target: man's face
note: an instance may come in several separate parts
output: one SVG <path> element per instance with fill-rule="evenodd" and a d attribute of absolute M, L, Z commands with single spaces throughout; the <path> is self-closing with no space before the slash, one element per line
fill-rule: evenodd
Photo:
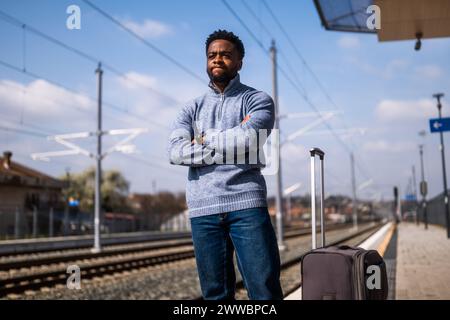
<path fill-rule="evenodd" d="M 220 83 L 226 83 L 236 76 L 237 72 L 241 69 L 242 65 L 242 60 L 240 57 L 239 53 L 232 42 L 225 40 L 216 40 L 209 44 L 207 55 L 207 72 L 210 78 L 213 82 Z"/>

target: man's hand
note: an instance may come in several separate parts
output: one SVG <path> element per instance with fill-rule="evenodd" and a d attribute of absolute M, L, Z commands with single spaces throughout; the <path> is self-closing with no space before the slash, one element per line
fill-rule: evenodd
<path fill-rule="evenodd" d="M 241 121 L 241 125 L 245 123 L 250 119 L 250 115 L 246 115 L 242 122 Z"/>
<path fill-rule="evenodd" d="M 202 144 L 204 143 L 204 139 L 205 135 L 204 133 L 200 138 L 196 139 L 197 138 L 192 139 L 191 144 L 192 145 L 196 143 L 198 144 Z M 246 115 L 244 119 L 242 120 L 241 125 L 246 123 L 250 119 L 250 115 Z"/>
<path fill-rule="evenodd" d="M 192 139 L 191 144 L 192 145 L 196 143 L 198 144 L 202 144 L 204 143 L 204 139 L 205 135 L 202 135 L 200 138 L 196 139 L 197 138 Z"/>

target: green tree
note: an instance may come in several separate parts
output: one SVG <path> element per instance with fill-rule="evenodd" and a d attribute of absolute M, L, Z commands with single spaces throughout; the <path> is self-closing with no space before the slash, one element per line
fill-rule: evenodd
<path fill-rule="evenodd" d="M 139 215 L 142 223 L 141 228 L 148 230 L 158 230 L 162 224 L 175 215 L 185 210 L 186 208 L 185 193 L 173 193 L 165 191 L 162 191 L 156 194 L 132 194 L 130 201 L 137 205 L 137 209 L 135 209 L 135 213 Z"/>
<path fill-rule="evenodd" d="M 102 171 L 102 183 L 101 187 L 102 203 L 102 207 L 103 211 L 118 212 L 130 211 L 127 205 L 127 198 L 129 190 L 129 183 L 122 174 L 122 173 L 116 170 L 111 170 L 107 171 Z M 61 179 L 68 182 L 69 187 L 63 190 L 63 194 L 66 199 L 73 198 L 79 200 L 80 204 L 80 210 L 84 211 L 93 212 L 95 204 L 94 200 L 95 192 L 95 167 L 91 167 L 81 173 L 62 176 Z"/>

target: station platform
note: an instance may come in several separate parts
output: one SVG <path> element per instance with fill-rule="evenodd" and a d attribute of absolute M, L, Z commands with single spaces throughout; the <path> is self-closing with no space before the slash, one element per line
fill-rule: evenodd
<path fill-rule="evenodd" d="M 447 237 L 445 227 L 430 224 L 425 231 L 423 224 L 417 225 L 413 223 L 403 222 L 398 224 L 389 223 L 365 241 L 357 246 L 364 248 L 377 250 L 384 259 L 387 267 L 389 291 L 388 300 L 450 300 L 450 241 Z M 285 298 L 285 300 L 301 300 L 301 287 Z"/>

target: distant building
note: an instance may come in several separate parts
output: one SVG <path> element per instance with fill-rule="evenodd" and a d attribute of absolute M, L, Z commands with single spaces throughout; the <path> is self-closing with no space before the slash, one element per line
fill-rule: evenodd
<path fill-rule="evenodd" d="M 163 225 L 176 216 L 185 211 L 186 207 L 185 198 L 184 194 L 175 194 L 163 191 L 156 194 L 134 193 L 130 194 L 127 199 L 128 204 L 132 209 L 138 222 L 137 224 L 140 230 L 160 230 L 163 226 Z"/>
<path fill-rule="evenodd" d="M 15 228 L 17 223 L 20 234 L 29 233 L 32 225 L 32 215 L 34 208 L 39 212 L 47 212 L 52 208 L 62 207 L 62 189 L 66 186 L 63 181 L 53 178 L 43 173 L 12 161 L 12 152 L 6 151 L 0 159 L 0 237 L 7 235 L 12 235 L 16 232 Z M 48 231 L 48 219 L 40 222 L 45 223 Z"/>

